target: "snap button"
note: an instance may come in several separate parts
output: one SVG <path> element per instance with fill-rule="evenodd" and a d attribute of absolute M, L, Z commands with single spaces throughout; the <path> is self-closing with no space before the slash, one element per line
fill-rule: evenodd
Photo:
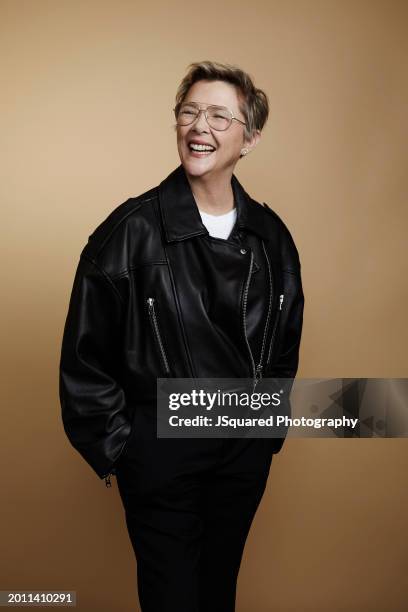
<path fill-rule="evenodd" d="M 246 255 L 247 250 L 245 248 L 241 248 L 240 251 L 240 253 L 244 255 L 245 253 Z"/>

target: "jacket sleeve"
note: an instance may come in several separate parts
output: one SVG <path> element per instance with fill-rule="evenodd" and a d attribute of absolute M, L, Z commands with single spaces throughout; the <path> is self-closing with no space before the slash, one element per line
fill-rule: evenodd
<path fill-rule="evenodd" d="M 64 329 L 60 359 L 59 386 L 60 399 L 64 429 L 71 443 L 75 448 L 101 478 L 114 471 L 113 467 L 123 447 L 130 432 L 130 424 L 126 408 L 125 394 L 118 381 L 116 374 L 119 358 L 119 346 L 121 322 L 123 307 L 120 295 L 107 274 L 93 261 L 81 253 L 75 276 Z"/>
<path fill-rule="evenodd" d="M 284 291 L 284 305 L 281 316 L 278 343 L 279 349 L 276 361 L 273 365 L 273 377 L 295 378 L 298 369 L 299 359 L 299 354 L 303 324 L 304 297 L 300 269 L 283 269 Z"/>
<path fill-rule="evenodd" d="M 269 376 L 275 379 L 280 379 L 280 386 L 284 387 L 286 400 L 282 407 L 284 415 L 291 416 L 291 410 L 290 395 L 298 369 L 300 348 L 303 324 L 304 298 L 301 275 L 301 266 L 298 252 L 289 230 L 284 226 L 283 233 L 281 237 L 281 246 L 283 289 L 284 300 L 279 323 L 276 355 L 270 367 Z M 279 452 L 283 445 L 288 429 L 284 430 L 284 437 L 275 439 L 275 452 Z"/>

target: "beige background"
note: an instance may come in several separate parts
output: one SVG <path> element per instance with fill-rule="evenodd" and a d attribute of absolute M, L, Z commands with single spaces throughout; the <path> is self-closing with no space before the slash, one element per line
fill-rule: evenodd
<path fill-rule="evenodd" d="M 407 186 L 407 2 L 324 0 L 168 2 L 3 0 L 0 4 L 1 123 L 2 281 L 2 329 L 1 546 L 0 589 L 76 589 L 81 612 L 129 612 L 135 609 L 135 566 L 116 483 L 108 490 L 70 445 L 62 429 L 58 396 L 58 362 L 63 326 L 79 253 L 93 229 L 121 202 L 156 185 L 178 165 L 172 114 L 175 90 L 189 62 L 205 59 L 236 63 L 251 73 L 270 98 L 271 116 L 258 149 L 238 164 L 235 173 L 252 196 L 271 205 L 290 227 L 301 255 L 305 296 L 305 321 L 299 377 L 407 377 L 407 260 L 406 256 Z M 408 447 L 406 440 L 290 440 L 273 462 L 268 487 L 249 536 L 239 580 L 237 612 L 362 612 L 401 612 L 408 607 L 406 518 L 408 507 L 407 481 Z"/>

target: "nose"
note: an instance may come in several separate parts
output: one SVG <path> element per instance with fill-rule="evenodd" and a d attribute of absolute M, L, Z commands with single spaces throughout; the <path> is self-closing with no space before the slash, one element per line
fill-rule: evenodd
<path fill-rule="evenodd" d="M 208 127 L 209 127 L 205 117 L 204 110 L 200 110 L 198 116 L 195 120 L 193 124 L 193 129 L 199 132 L 206 131 L 208 131 Z"/>

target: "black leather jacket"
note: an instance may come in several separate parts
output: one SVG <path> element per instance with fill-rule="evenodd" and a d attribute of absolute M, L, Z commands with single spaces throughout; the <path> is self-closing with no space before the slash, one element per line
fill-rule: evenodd
<path fill-rule="evenodd" d="M 75 277 L 63 336 L 60 364 L 60 397 L 64 429 L 70 441 L 102 479 L 112 474 L 136 423 L 137 412 L 155 414 L 156 400 L 156 377 L 248 378 L 273 377 L 294 378 L 297 373 L 304 304 L 298 253 L 290 233 L 281 219 L 266 204 L 262 206 L 250 198 L 233 174 L 232 185 L 238 219 L 228 241 L 211 237 L 203 224 L 183 167 L 180 165 L 158 186 L 138 197 L 131 198 L 114 209 L 91 235 L 81 253 Z M 280 451 L 284 438 L 271 440 L 275 452 Z"/>

